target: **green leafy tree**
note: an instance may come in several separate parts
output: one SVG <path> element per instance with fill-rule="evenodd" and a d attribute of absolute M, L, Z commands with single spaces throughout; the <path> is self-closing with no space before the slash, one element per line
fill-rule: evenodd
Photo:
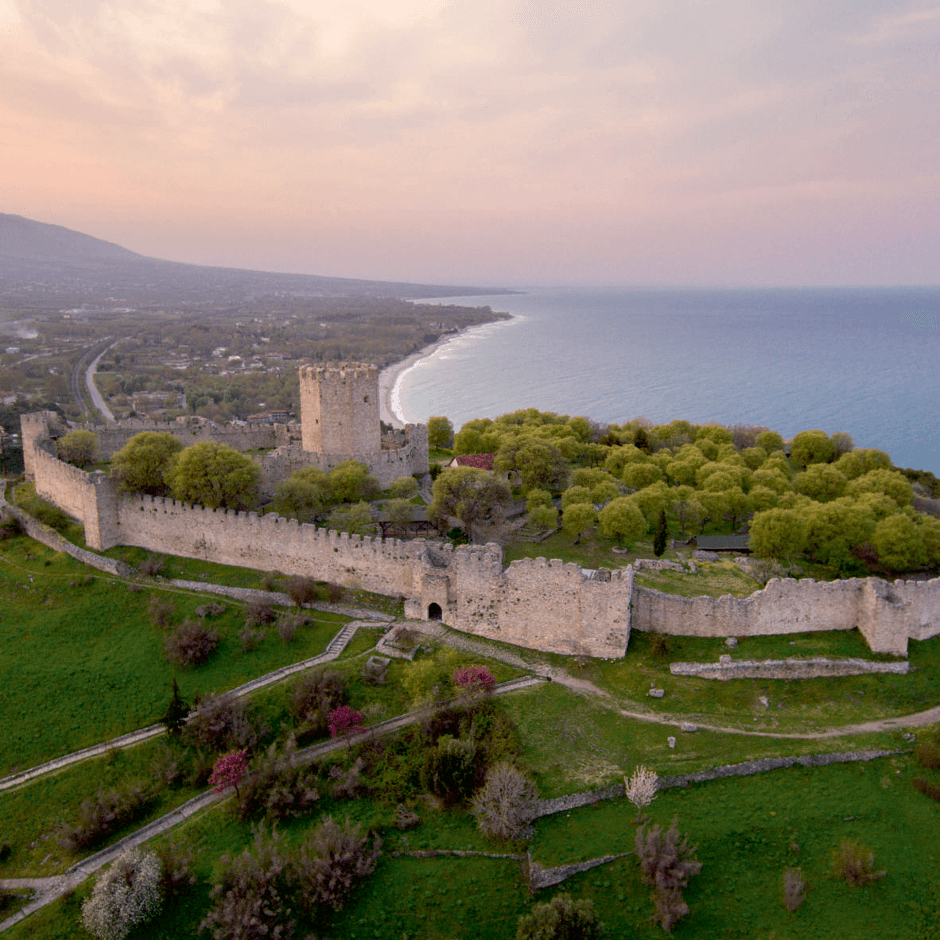
<path fill-rule="evenodd" d="M 644 534 L 647 530 L 647 523 L 642 513 L 633 500 L 627 497 L 620 497 L 608 504 L 599 514 L 599 521 L 601 533 L 608 538 L 617 538 L 619 546 L 630 545 Z"/>
<path fill-rule="evenodd" d="M 362 501 L 354 504 L 336 507 L 330 514 L 328 520 L 329 529 L 341 532 L 348 532 L 352 534 L 366 535 L 373 531 L 374 525 L 369 503 Z"/>
<path fill-rule="evenodd" d="M 503 444 L 497 452 L 494 461 L 494 472 L 506 474 L 516 470 L 520 476 L 521 488 L 524 494 L 534 488 L 556 491 L 561 490 L 567 479 L 569 471 L 568 464 L 558 448 L 547 441 L 532 437 L 523 437 Z"/>
<path fill-rule="evenodd" d="M 563 510 L 574 504 L 584 504 L 592 502 L 590 488 L 586 486 L 573 486 L 564 491 L 561 498 L 561 505 Z"/>
<path fill-rule="evenodd" d="M 804 514 L 795 510 L 775 508 L 760 513 L 756 513 L 752 520 L 750 530 L 750 546 L 757 555 L 766 558 L 781 558 L 790 559 L 801 554 L 807 544 L 808 526 Z"/>
<path fill-rule="evenodd" d="M 825 432 L 818 430 L 802 431 L 793 437 L 791 444 L 791 459 L 794 464 L 802 469 L 813 463 L 826 463 L 834 460 L 834 446 L 830 438 Z"/>
<path fill-rule="evenodd" d="M 886 452 L 876 449 L 855 449 L 841 455 L 836 462 L 836 467 L 847 479 L 852 480 L 874 470 L 892 470 L 892 461 Z"/>
<path fill-rule="evenodd" d="M 415 478 L 410 476 L 396 479 L 388 488 L 390 495 L 394 498 L 410 500 L 418 493 L 418 483 Z"/>
<path fill-rule="evenodd" d="M 454 430 L 451 422 L 446 416 L 434 416 L 429 418 L 427 424 L 429 445 L 434 448 L 444 449 L 451 447 L 454 440 Z"/>
<path fill-rule="evenodd" d="M 552 506 L 552 496 L 550 492 L 542 489 L 534 488 L 527 495 L 527 510 L 531 511 L 538 506 Z"/>
<path fill-rule="evenodd" d="M 562 516 L 562 525 L 567 534 L 573 537 L 573 543 L 577 545 L 583 536 L 587 535 L 596 524 L 598 517 L 594 507 L 588 503 L 575 503 L 567 506 L 564 510 Z"/>
<path fill-rule="evenodd" d="M 485 471 L 477 468 L 463 467 L 447 469 L 439 475 L 433 486 L 433 499 L 428 515 L 440 525 L 447 525 L 447 520 L 452 517 L 457 518 L 468 533 L 473 525 L 500 520 L 512 498 L 507 484 Z"/>
<path fill-rule="evenodd" d="M 548 530 L 556 528 L 558 521 L 558 514 L 554 506 L 549 505 L 539 504 L 528 510 L 527 517 L 530 526 L 539 530 Z"/>
<path fill-rule="evenodd" d="M 181 695 L 176 678 L 173 678 L 171 698 L 161 722 L 167 727 L 167 731 L 170 736 L 179 736 L 189 714 L 189 707 Z"/>
<path fill-rule="evenodd" d="M 794 489 L 799 493 L 806 495 L 819 502 L 828 502 L 842 496 L 847 487 L 847 479 L 835 466 L 828 464 L 811 464 L 806 470 L 796 475 L 794 482 Z"/>
<path fill-rule="evenodd" d="M 784 451 L 784 441 L 781 435 L 776 432 L 770 431 L 763 431 L 756 436 L 755 442 L 756 446 L 761 448 L 769 454 L 776 451 Z"/>
<path fill-rule="evenodd" d="M 117 452 L 112 456 L 112 475 L 117 478 L 122 489 L 129 491 L 159 496 L 166 492 L 167 486 L 165 476 L 175 457 L 184 447 L 170 432 L 141 432 L 133 437 Z"/>
<path fill-rule="evenodd" d="M 367 466 L 355 460 L 346 460 L 339 464 L 329 472 L 328 477 L 330 498 L 334 502 L 354 502 L 374 497 L 380 492 L 378 483 L 374 477 L 370 474 Z"/>
<path fill-rule="evenodd" d="M 872 542 L 878 554 L 880 563 L 892 572 L 900 572 L 920 569 L 926 562 L 925 546 L 917 525 L 910 517 L 904 514 L 896 514 L 877 523 L 873 531 Z"/>
<path fill-rule="evenodd" d="M 328 500 L 329 484 L 326 473 L 316 468 L 307 468 L 293 474 L 286 480 L 282 481 L 277 485 L 272 502 L 272 509 L 281 516 L 297 519 L 301 522 L 311 522 L 321 514 Z"/>
<path fill-rule="evenodd" d="M 83 430 L 76 430 L 70 432 L 56 442 L 57 454 L 61 460 L 82 468 L 92 463 L 98 448 L 98 437 L 94 432 Z"/>
<path fill-rule="evenodd" d="M 627 465 L 624 470 L 621 479 L 626 486 L 633 490 L 640 490 L 664 478 L 663 472 L 656 464 L 652 463 L 635 463 Z"/>
<path fill-rule="evenodd" d="M 257 503 L 260 468 L 255 462 L 226 445 L 209 442 L 202 442 L 181 450 L 167 471 L 165 477 L 174 499 L 211 508 L 221 508 L 241 510 L 254 508 Z"/>
<path fill-rule="evenodd" d="M 850 482 L 847 488 L 847 493 L 856 497 L 869 493 L 882 494 L 893 500 L 900 507 L 911 506 L 913 494 L 911 484 L 904 475 L 897 471 L 884 469 L 877 469 L 868 472 Z"/>

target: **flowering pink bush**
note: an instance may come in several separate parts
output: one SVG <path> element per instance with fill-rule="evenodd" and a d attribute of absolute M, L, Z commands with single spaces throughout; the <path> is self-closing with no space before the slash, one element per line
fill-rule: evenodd
<path fill-rule="evenodd" d="M 488 668 L 481 666 L 462 666 L 455 671 L 451 678 L 453 684 L 463 690 L 474 691 L 491 692 L 495 685 L 495 680 Z"/>
<path fill-rule="evenodd" d="M 247 768 L 247 749 L 242 749 L 229 752 L 221 756 L 216 762 L 208 781 L 217 793 L 221 793 L 229 786 L 233 786 L 238 794 L 238 785 L 241 781 Z"/>
<path fill-rule="evenodd" d="M 348 737 L 364 731 L 363 722 L 364 718 L 362 712 L 343 705 L 331 711 L 329 715 L 328 725 L 331 738 L 342 737 Z"/>

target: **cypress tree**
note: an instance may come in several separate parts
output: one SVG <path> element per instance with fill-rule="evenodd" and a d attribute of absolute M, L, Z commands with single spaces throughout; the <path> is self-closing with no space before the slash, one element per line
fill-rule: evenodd
<path fill-rule="evenodd" d="M 666 547 L 668 531 L 665 510 L 661 508 L 659 515 L 653 542 L 653 547 L 655 555 L 659 558 L 664 554 Z"/>
<path fill-rule="evenodd" d="M 181 696 L 175 676 L 173 682 L 171 699 L 161 720 L 166 727 L 169 735 L 178 735 L 186 721 L 189 713 L 189 707 Z"/>

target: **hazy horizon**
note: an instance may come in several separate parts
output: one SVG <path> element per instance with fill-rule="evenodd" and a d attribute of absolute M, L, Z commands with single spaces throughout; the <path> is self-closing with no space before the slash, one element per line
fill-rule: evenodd
<path fill-rule="evenodd" d="M 129 0 L 0 0 L 0 160 L 5 186 L 0 210 L 86 233 L 148 256 L 197 264 L 364 279 L 502 287 L 599 285 L 664 288 L 935 286 L 938 282 L 938 7 L 927 0 L 812 2 L 808 0 L 718 0 L 714 3 L 599 0 L 586 13 L 571 2 L 404 0 L 398 3 L 279 0 L 139 4 Z"/>

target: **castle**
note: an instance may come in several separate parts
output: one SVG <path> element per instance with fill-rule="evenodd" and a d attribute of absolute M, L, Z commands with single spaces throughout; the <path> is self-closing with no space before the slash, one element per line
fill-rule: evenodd
<path fill-rule="evenodd" d="M 384 540 L 333 532 L 273 515 L 207 509 L 170 500 L 120 492 L 114 480 L 102 472 L 86 472 L 58 460 L 55 449 L 56 415 L 40 411 L 21 417 L 25 468 L 38 493 L 83 523 L 87 545 L 100 551 L 116 545 L 133 545 L 157 552 L 324 580 L 404 599 L 406 617 L 441 620 L 456 629 L 516 645 L 567 655 L 618 658 L 626 654 L 632 628 L 670 634 L 721 637 L 859 628 L 874 652 L 905 655 L 909 639 L 923 640 L 939 633 L 939 581 L 891 584 L 876 578 L 827 582 L 776 580 L 748 597 L 685 598 L 634 585 L 633 568 L 590 571 L 557 560 L 523 559 L 505 565 L 499 545 L 454 547 L 440 542 Z M 301 425 L 158 425 L 130 422 L 94 429 L 99 439 L 99 460 L 107 460 L 136 433 L 148 430 L 169 431 L 185 444 L 208 440 L 224 442 L 240 450 L 271 449 L 257 459 L 262 467 L 262 487 L 269 490 L 302 466 L 330 469 L 348 458 L 363 462 L 385 487 L 399 477 L 428 472 L 426 427 L 407 425 L 405 446 L 385 451 L 380 446 L 377 369 L 367 364 L 348 364 L 341 367 L 301 367 Z"/>

